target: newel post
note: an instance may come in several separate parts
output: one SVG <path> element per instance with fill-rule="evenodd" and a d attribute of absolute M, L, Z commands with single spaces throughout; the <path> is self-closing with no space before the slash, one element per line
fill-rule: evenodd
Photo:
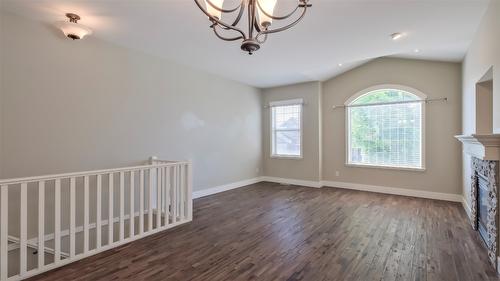
<path fill-rule="evenodd" d="M 190 160 L 187 165 L 188 166 L 187 173 L 187 193 L 188 215 L 188 219 L 190 222 L 193 218 L 193 180 L 192 163 Z"/>

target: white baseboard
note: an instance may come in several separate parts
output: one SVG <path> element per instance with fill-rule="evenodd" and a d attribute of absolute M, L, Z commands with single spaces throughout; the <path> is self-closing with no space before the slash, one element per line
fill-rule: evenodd
<path fill-rule="evenodd" d="M 446 201 L 459 202 L 463 202 L 462 195 L 456 194 L 441 193 L 435 192 L 418 190 L 390 187 L 370 185 L 343 182 L 327 181 L 322 181 L 322 185 L 328 187 L 332 187 L 348 189 L 363 191 L 380 193 L 406 196 L 422 198 L 442 200 Z"/>
<path fill-rule="evenodd" d="M 260 177 L 256 177 L 256 178 L 249 179 L 236 182 L 223 185 L 214 187 L 193 192 L 193 199 L 199 198 L 211 195 L 230 190 L 238 188 L 257 183 L 262 181 Z"/>
<path fill-rule="evenodd" d="M 296 185 L 308 187 L 320 188 L 322 187 L 322 183 L 318 181 L 309 181 L 293 179 L 281 178 L 264 176 L 260 178 L 262 182 L 263 181 L 278 183 L 285 184 Z"/>
<path fill-rule="evenodd" d="M 294 185 L 317 188 L 326 187 L 332 187 L 355 190 L 379 193 L 388 194 L 407 196 L 421 198 L 433 199 L 456 202 L 461 202 L 468 215 L 470 214 L 470 208 L 462 195 L 456 194 L 440 193 L 436 192 L 408 189 L 371 185 L 344 182 L 328 181 L 311 181 L 274 177 L 263 176 L 214 187 L 193 192 L 193 197 L 194 199 L 203 197 L 234 189 L 264 181 L 278 183 Z"/>

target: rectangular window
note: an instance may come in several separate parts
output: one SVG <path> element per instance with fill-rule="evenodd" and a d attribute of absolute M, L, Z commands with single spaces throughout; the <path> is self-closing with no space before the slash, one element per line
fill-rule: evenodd
<path fill-rule="evenodd" d="M 275 102 L 270 103 L 271 109 L 271 157 L 285 157 L 298 158 L 302 157 L 302 103 L 304 102 L 300 99 Z"/>

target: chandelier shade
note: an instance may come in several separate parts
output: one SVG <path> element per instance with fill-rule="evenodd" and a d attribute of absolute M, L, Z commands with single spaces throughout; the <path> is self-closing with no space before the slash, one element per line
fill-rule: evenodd
<path fill-rule="evenodd" d="M 261 26 L 268 26 L 272 24 L 272 18 L 266 15 L 267 14 L 272 15 L 274 14 L 274 10 L 277 3 L 277 0 L 263 0 L 259 2 L 261 8 L 257 9 L 258 13 L 259 21 Z"/>
<path fill-rule="evenodd" d="M 241 41 L 241 49 L 251 55 L 256 51 L 260 49 L 260 47 L 267 39 L 268 35 L 284 31 L 294 26 L 303 19 L 308 8 L 312 6 L 309 2 L 311 0 L 297 0 L 297 4 L 293 10 L 285 15 L 279 16 L 275 15 L 275 10 L 278 0 L 240 0 L 239 4 L 228 9 L 223 7 L 224 0 L 204 0 L 203 4 L 198 0 L 194 0 L 197 5 L 200 9 L 208 18 L 211 23 L 210 27 L 218 38 L 227 41 Z M 246 28 L 247 32 L 239 26 L 246 12 L 248 20 Z M 277 27 L 272 28 L 273 22 L 283 21 L 290 20 L 287 24 Z M 232 16 L 233 20 L 229 23 L 222 20 L 224 16 L 224 20 Z"/>
<path fill-rule="evenodd" d="M 221 9 L 217 9 L 216 7 L 222 7 L 223 5 L 224 0 L 211 0 L 211 4 L 209 1 L 205 0 L 206 7 L 209 14 L 218 19 L 221 19 L 222 11 Z"/>

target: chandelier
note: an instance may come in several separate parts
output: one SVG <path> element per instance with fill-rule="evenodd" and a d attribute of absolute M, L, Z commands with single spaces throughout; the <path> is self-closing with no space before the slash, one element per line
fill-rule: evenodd
<path fill-rule="evenodd" d="M 229 9 L 224 9 L 223 4 L 224 0 L 204 0 L 205 5 L 200 4 L 200 0 L 194 0 L 197 5 L 208 17 L 211 23 L 210 27 L 218 38 L 227 41 L 233 41 L 242 40 L 241 49 L 250 54 L 260 49 L 260 45 L 266 41 L 269 34 L 277 33 L 288 29 L 294 26 L 303 19 L 308 8 L 312 6 L 308 0 L 298 0 L 297 6 L 288 14 L 280 16 L 273 15 L 277 0 L 241 0 L 237 6 Z M 272 22 L 288 19 L 295 15 L 295 20 L 291 20 L 287 25 L 275 28 L 271 28 Z M 238 25 L 242 19 L 246 10 L 248 21 L 248 32 L 246 33 Z M 231 15 L 234 19 L 232 23 L 227 23 L 222 20 L 222 14 L 226 14 Z M 231 31 L 234 35 L 228 35 Z"/>

